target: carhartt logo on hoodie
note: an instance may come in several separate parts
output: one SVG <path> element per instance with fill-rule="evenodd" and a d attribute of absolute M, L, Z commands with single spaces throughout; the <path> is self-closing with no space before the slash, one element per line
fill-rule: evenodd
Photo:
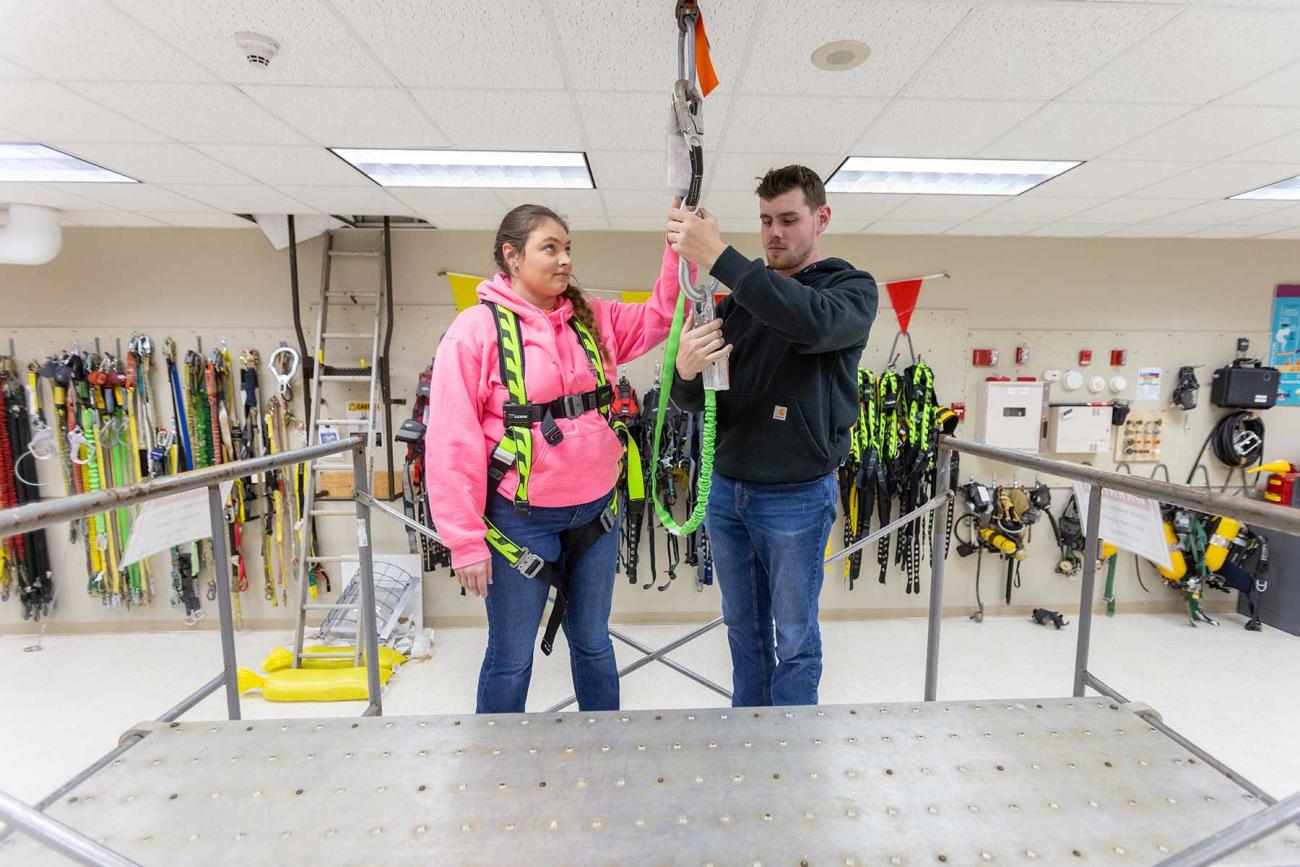
<path fill-rule="evenodd" d="M 786 421 L 789 409 L 785 406 L 779 405 L 775 405 L 773 415 L 773 419 L 779 421 Z"/>

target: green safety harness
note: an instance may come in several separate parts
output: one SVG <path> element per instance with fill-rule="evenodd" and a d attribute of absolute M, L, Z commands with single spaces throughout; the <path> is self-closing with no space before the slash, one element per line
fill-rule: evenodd
<path fill-rule="evenodd" d="M 546 403 L 529 403 L 526 392 L 523 342 L 517 314 L 502 305 L 483 301 L 493 314 L 497 337 L 500 374 L 509 398 L 503 406 L 504 438 L 493 448 L 489 461 L 486 504 L 491 502 L 507 472 L 514 467 L 519 480 L 513 499 L 515 514 L 526 515 L 530 512 L 528 492 L 533 460 L 532 425 L 537 425 L 548 445 L 555 446 L 565 438 L 556 420 L 577 418 L 590 412 L 601 412 L 624 445 L 626 459 L 621 471 L 627 475 L 629 501 L 644 500 L 640 455 L 624 421 L 611 417 L 610 408 L 614 391 L 607 379 L 603 357 L 591 332 L 573 315 L 568 319 L 596 377 L 596 388 L 583 393 L 566 395 Z M 619 489 L 617 484 L 605 509 L 591 523 L 560 533 L 561 559 L 551 563 L 511 539 L 484 516 L 487 544 L 526 578 L 543 581 L 556 591 L 555 601 L 540 644 L 543 653 L 549 655 L 566 610 L 571 576 L 587 551 L 616 524 L 620 509 Z"/>

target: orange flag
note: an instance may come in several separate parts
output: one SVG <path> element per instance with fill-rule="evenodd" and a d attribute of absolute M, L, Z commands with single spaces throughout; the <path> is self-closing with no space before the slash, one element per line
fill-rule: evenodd
<path fill-rule="evenodd" d="M 916 308 L 923 279 L 914 279 L 887 283 L 886 286 L 902 333 L 907 334 L 912 315 Z"/>
<path fill-rule="evenodd" d="M 701 13 L 696 19 L 695 28 L 695 62 L 698 82 L 702 96 L 706 96 L 717 87 L 719 81 L 713 66 L 709 51 L 709 43 Z"/>

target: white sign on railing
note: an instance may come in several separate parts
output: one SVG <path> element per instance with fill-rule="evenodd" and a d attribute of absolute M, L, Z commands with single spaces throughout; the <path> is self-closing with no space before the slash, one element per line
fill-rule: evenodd
<path fill-rule="evenodd" d="M 1145 498 L 1107 488 L 1103 490 L 1099 537 L 1121 549 L 1145 558 L 1166 569 L 1171 568 L 1170 552 L 1166 540 L 1158 502 Z M 1074 481 L 1074 492 L 1078 500 L 1081 519 L 1086 522 L 1090 498 L 1090 486 Z"/>
<path fill-rule="evenodd" d="M 120 563 L 123 568 L 147 557 L 178 545 L 213 537 L 211 524 L 207 488 L 198 488 L 169 495 L 144 502 L 135 520 L 127 546 Z M 222 503 L 228 502 L 234 481 L 227 481 L 220 484 Z"/>

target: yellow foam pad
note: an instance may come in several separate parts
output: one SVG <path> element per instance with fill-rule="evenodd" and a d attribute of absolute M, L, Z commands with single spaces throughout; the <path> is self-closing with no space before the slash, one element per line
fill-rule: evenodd
<path fill-rule="evenodd" d="M 267 701 L 337 701 L 364 700 L 368 699 L 367 674 L 365 667 L 356 667 L 325 669 L 285 669 L 274 671 L 264 677 L 249 669 L 241 667 L 238 672 L 238 682 L 240 693 L 259 688 Z M 392 675 L 392 669 L 380 668 L 380 684 L 386 683 Z"/>
<path fill-rule="evenodd" d="M 341 652 L 354 653 L 354 646 L 331 646 L 318 645 L 304 648 L 303 669 L 340 669 L 353 667 L 353 660 L 345 658 L 314 659 L 308 656 L 309 653 Z M 293 654 L 287 647 L 277 647 L 267 655 L 262 664 L 262 669 L 268 673 L 291 668 L 293 661 Z M 378 654 L 381 668 L 391 669 L 407 661 L 407 657 L 390 647 L 380 645 Z M 361 663 L 364 665 L 364 654 Z"/>

